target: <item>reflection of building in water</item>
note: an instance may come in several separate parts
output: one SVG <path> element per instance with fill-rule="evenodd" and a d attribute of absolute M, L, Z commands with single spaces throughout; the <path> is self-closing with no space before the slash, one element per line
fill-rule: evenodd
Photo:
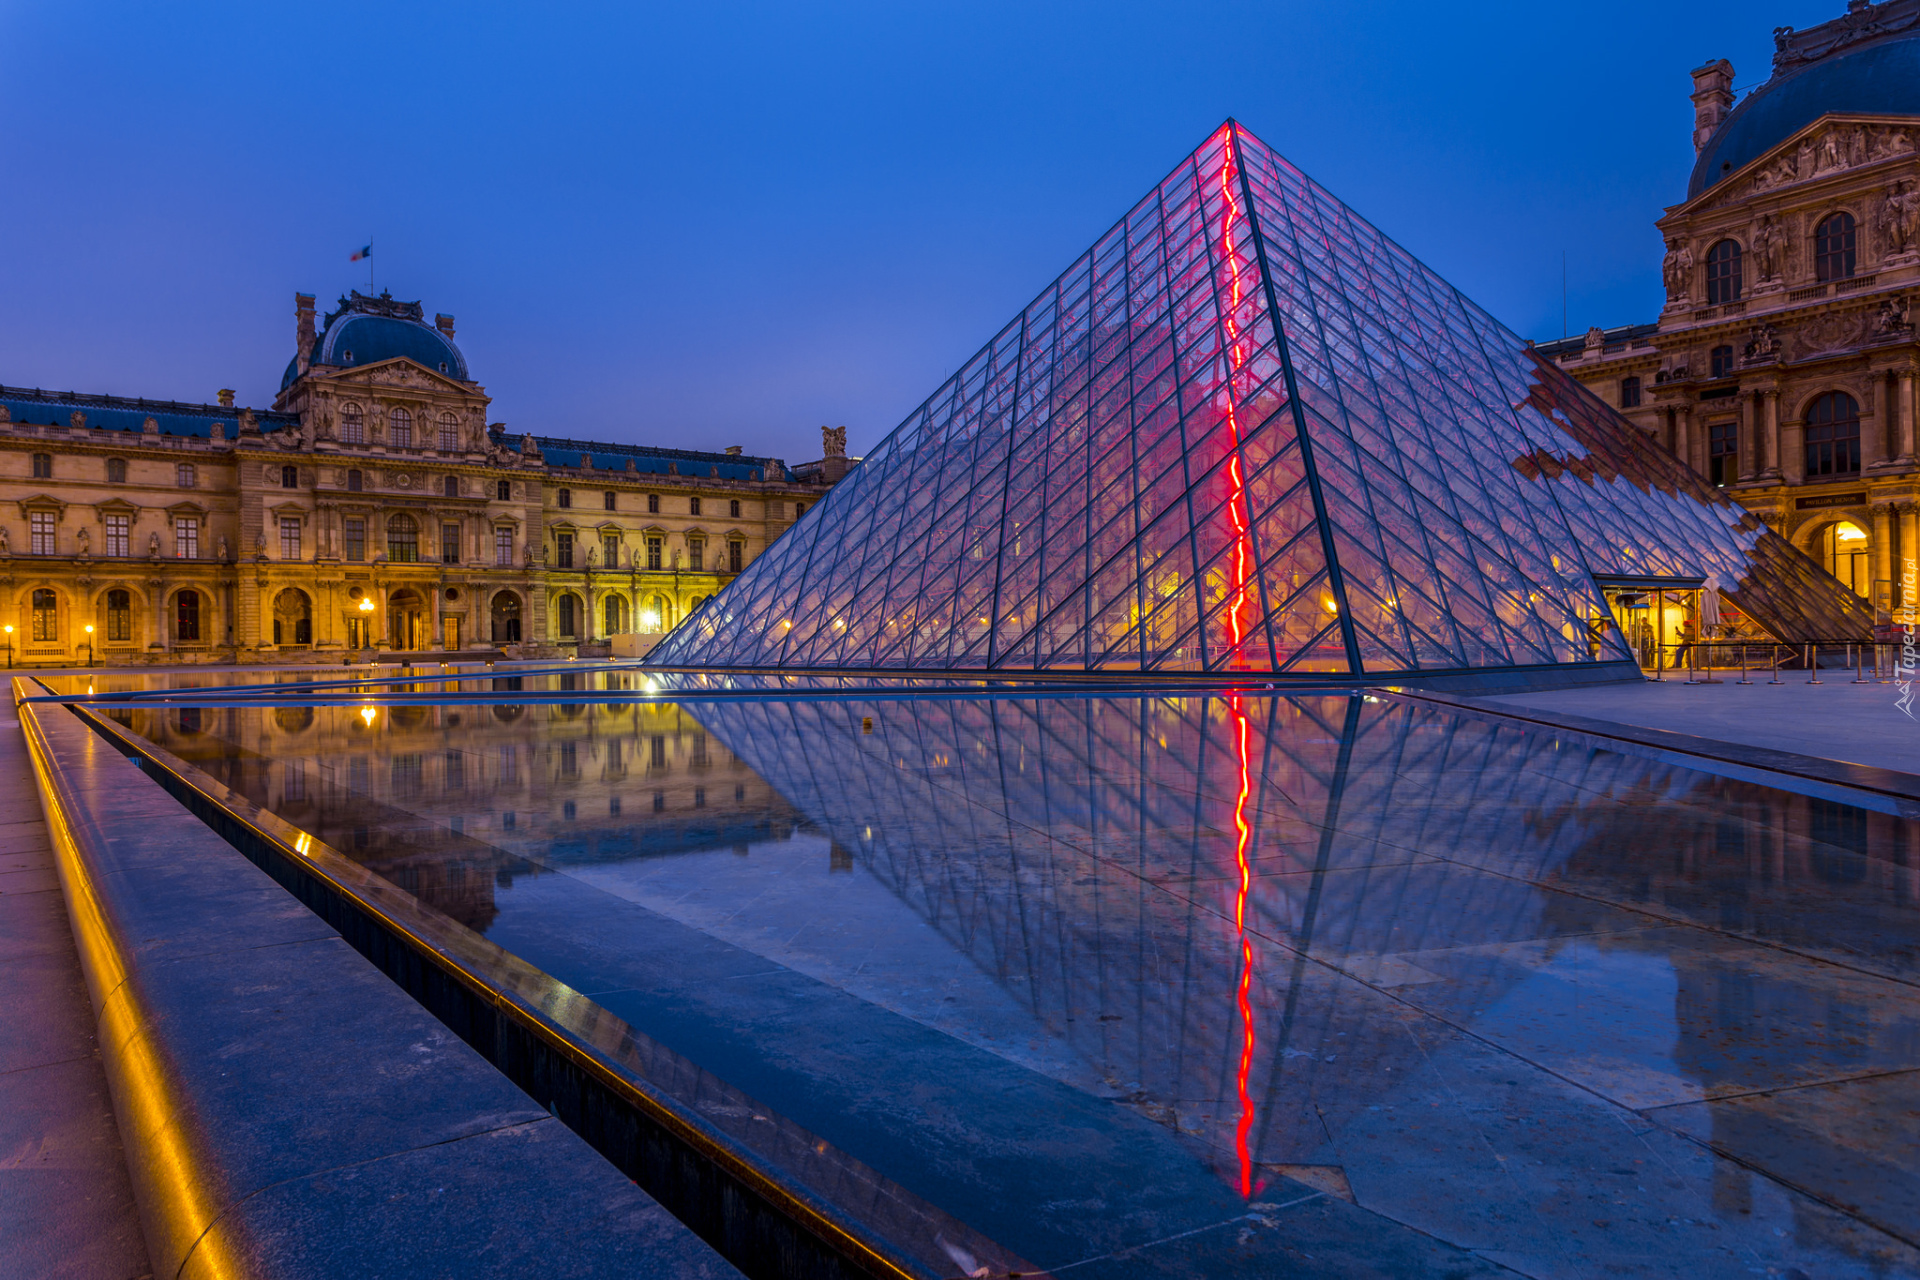
<path fill-rule="evenodd" d="M 1401 1150 L 1380 1130 L 1382 1105 L 1425 1106 L 1435 1061 L 1472 1028 L 1509 998 L 1549 999 L 1563 952 L 1630 953 L 1669 978 L 1623 993 L 1676 1037 L 1667 1081 L 1681 1098 L 1753 1084 L 1761 1048 L 1782 1043 L 1783 1025 L 1811 1028 L 1798 1049 L 1817 1071 L 1901 1051 L 1917 1032 L 1910 1003 L 1850 1007 L 1835 970 L 1792 955 L 1805 951 L 1902 977 L 1913 973 L 1920 844 L 1910 826 L 1856 809 L 1553 741 L 1551 735 L 1407 703 L 1306 697 L 1245 702 L 1246 741 L 1222 699 L 715 704 L 696 708 L 703 723 L 1100 1074 L 1118 1097 L 1201 1144 L 1230 1184 L 1243 1160 L 1269 1168 L 1344 1164 L 1358 1150 Z M 1551 1011 L 1568 1030 L 1509 1050 L 1551 1073 L 1586 1060 L 1607 1028 L 1574 1010 Z M 1249 1022 L 1238 1010 L 1236 813 L 1253 823 L 1247 914 L 1254 953 Z M 1763 966 L 1733 932 L 1789 948 Z M 1245 1152 L 1235 1148 L 1249 1106 Z"/>
<path fill-rule="evenodd" d="M 484 931 L 495 916 L 494 888 L 556 865 L 697 849 L 731 848 L 744 854 L 749 843 L 791 836 L 798 815 L 739 758 L 675 705 L 652 703 L 568 703 L 545 705 L 506 702 L 499 705 L 139 710 L 116 713 L 115 718 L 466 925 Z M 518 677 L 493 681 L 502 693 L 519 692 Z"/>

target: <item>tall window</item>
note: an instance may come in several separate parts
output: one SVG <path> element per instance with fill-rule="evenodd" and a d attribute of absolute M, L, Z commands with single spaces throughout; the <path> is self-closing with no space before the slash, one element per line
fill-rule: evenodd
<path fill-rule="evenodd" d="M 31 459 L 31 472 L 32 478 L 41 479 L 51 478 L 53 473 L 53 460 L 51 454 L 41 453 L 34 453 Z"/>
<path fill-rule="evenodd" d="M 692 496 L 689 500 L 689 509 L 690 515 L 697 516 L 702 515 L 702 504 L 700 496 Z"/>
<path fill-rule="evenodd" d="M 201 599 L 198 591 L 182 590 L 176 594 L 175 629 L 175 640 L 181 642 L 198 642 L 201 637 Z"/>
<path fill-rule="evenodd" d="M 412 414 L 404 408 L 394 407 L 388 413 L 389 439 L 390 446 L 396 448 L 412 448 Z"/>
<path fill-rule="evenodd" d="M 660 496 L 657 494 L 647 494 L 647 511 L 651 514 L 658 514 L 660 510 Z"/>
<path fill-rule="evenodd" d="M 126 589 L 115 589 L 108 592 L 106 598 L 106 641 L 119 642 L 131 641 L 131 595 Z"/>
<path fill-rule="evenodd" d="M 798 520 L 805 512 L 807 508 L 805 503 L 795 503 L 795 519 Z"/>
<path fill-rule="evenodd" d="M 605 635 L 621 634 L 625 631 L 623 613 L 623 600 L 615 595 L 609 595 L 604 602 Z"/>
<path fill-rule="evenodd" d="M 738 519 L 741 515 L 741 502 L 737 499 L 729 499 L 729 517 Z M 1637 393 L 1637 379 L 1632 380 L 1635 384 L 1636 395 Z"/>
<path fill-rule="evenodd" d="M 301 521 L 299 517 L 282 517 L 279 521 L 280 545 L 280 558 L 285 561 L 299 561 L 301 557 Z"/>
<path fill-rule="evenodd" d="M 619 561 L 620 541 L 618 534 L 602 534 L 602 561 L 605 567 L 610 568 L 617 567 Z"/>
<path fill-rule="evenodd" d="M 298 471 L 295 465 L 283 465 L 280 470 L 280 484 L 283 489 L 294 489 L 298 487 Z"/>
<path fill-rule="evenodd" d="M 1738 429 L 1736 423 L 1718 423 L 1709 425 L 1709 481 L 1716 486 L 1734 482 L 1737 477 Z"/>
<path fill-rule="evenodd" d="M 458 420 L 452 412 L 443 412 L 438 418 L 438 448 L 444 452 L 456 452 L 459 446 Z"/>
<path fill-rule="evenodd" d="M 570 489 L 563 489 L 558 490 L 557 497 L 557 505 L 561 508 L 570 509 L 572 504 Z"/>
<path fill-rule="evenodd" d="M 560 636 L 571 639 L 577 634 L 576 611 L 577 600 L 572 594 L 562 594 L 558 601 L 558 628 Z"/>
<path fill-rule="evenodd" d="M 195 467 L 191 464 L 180 463 L 176 467 L 176 487 L 187 488 L 195 487 L 196 477 Z"/>
<path fill-rule="evenodd" d="M 502 566 L 509 566 L 513 564 L 513 533 L 510 528 L 498 527 L 495 532 L 496 564 Z"/>
<path fill-rule="evenodd" d="M 1843 520 L 1827 528 L 1821 536 L 1826 570 L 1863 598 L 1869 598 L 1871 587 L 1871 568 L 1870 539 L 1865 531 L 1851 522 Z"/>
<path fill-rule="evenodd" d="M 616 510 L 616 493 L 613 491 L 606 491 L 603 495 L 603 505 L 605 510 L 611 512 Z"/>
<path fill-rule="evenodd" d="M 1717 378 L 1731 376 L 1734 372 L 1734 348 L 1730 345 L 1721 345 L 1710 349 L 1710 377 Z"/>
<path fill-rule="evenodd" d="M 559 532 L 555 534 L 556 567 L 563 569 L 573 569 L 574 536 L 568 532 Z"/>
<path fill-rule="evenodd" d="M 728 540 L 728 571 L 732 573 L 739 573 L 743 570 L 744 550 L 744 543 L 738 540 Z"/>
<path fill-rule="evenodd" d="M 198 535 L 199 523 L 197 517 L 185 516 L 176 518 L 174 522 L 175 550 L 176 559 L 197 559 L 199 554 L 198 545 Z"/>
<path fill-rule="evenodd" d="M 1851 214 L 1843 211 L 1835 213 L 1819 223 L 1815 233 L 1815 255 L 1817 279 L 1822 282 L 1854 277 L 1856 264 L 1856 246 L 1855 223 Z"/>
<path fill-rule="evenodd" d="M 647 568 L 655 570 L 662 568 L 663 548 L 663 538 L 656 536 L 649 536 L 646 540 L 646 546 Z"/>
<path fill-rule="evenodd" d="M 124 557 L 130 555 L 130 538 L 131 516 L 123 514 L 107 514 L 104 521 L 105 529 L 106 555 L 117 557 Z"/>
<path fill-rule="evenodd" d="M 446 522 L 441 524 L 441 561 L 446 564 L 458 564 L 460 560 L 459 548 L 460 540 L 460 527 L 458 523 Z"/>
<path fill-rule="evenodd" d="M 1706 262 L 1707 284 L 1707 300 L 1710 305 L 1738 302 L 1742 294 L 1742 251 L 1740 245 L 1731 239 L 1718 241 L 1709 251 Z"/>
<path fill-rule="evenodd" d="M 127 478 L 127 464 L 124 459 L 109 458 L 106 465 L 108 483 L 125 483 Z"/>
<path fill-rule="evenodd" d="M 364 490 L 364 475 L 359 469 L 350 469 L 347 473 L 347 489 L 352 492 L 359 492 Z"/>
<path fill-rule="evenodd" d="M 496 484 L 496 501 L 511 501 L 511 482 L 507 480 L 498 480 Z"/>
<path fill-rule="evenodd" d="M 1858 404 L 1844 392 L 1832 392 L 1817 398 L 1808 412 L 1805 423 L 1805 474 L 1810 479 L 1820 476 L 1858 473 L 1860 469 L 1860 428 Z"/>
<path fill-rule="evenodd" d="M 704 556 L 704 540 L 699 538 L 689 538 L 687 543 L 688 549 L 688 566 L 691 572 L 703 572 Z"/>
<path fill-rule="evenodd" d="M 361 517 L 348 517 L 344 519 L 343 535 L 345 560 L 353 562 L 365 561 L 365 519 Z"/>
<path fill-rule="evenodd" d="M 356 404 L 349 403 L 342 406 L 340 417 L 340 438 L 343 443 L 357 445 L 365 443 L 365 425 L 362 408 Z"/>
<path fill-rule="evenodd" d="M 30 512 L 30 552 L 36 555 L 54 555 L 56 546 L 55 531 L 56 516 L 54 512 Z"/>
<path fill-rule="evenodd" d="M 390 561 L 405 563 L 417 562 L 419 558 L 418 537 L 418 526 L 413 518 L 404 514 L 397 514 L 389 518 L 387 527 L 388 557 Z"/>
<path fill-rule="evenodd" d="M 1626 377 L 1621 380 L 1619 391 L 1619 404 L 1621 408 L 1638 407 L 1641 403 L 1641 380 L 1637 377 Z M 737 509 L 733 514 L 738 515 Z"/>
<path fill-rule="evenodd" d="M 35 589 L 31 596 L 31 633 L 33 641 L 56 642 L 58 638 L 57 627 L 57 597 L 52 589 Z"/>
<path fill-rule="evenodd" d="M 450 498 L 455 498 L 459 496 L 459 479 L 455 476 L 449 475 L 444 477 L 442 482 L 443 496 Z"/>

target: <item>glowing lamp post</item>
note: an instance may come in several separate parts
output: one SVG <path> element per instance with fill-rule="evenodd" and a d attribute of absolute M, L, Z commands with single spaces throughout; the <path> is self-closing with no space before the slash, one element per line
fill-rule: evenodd
<path fill-rule="evenodd" d="M 9 624 L 0 629 L 4 630 L 7 653 L 7 666 L 11 670 L 12 664 L 12 637 L 14 630 L 14 625 Z"/>
<path fill-rule="evenodd" d="M 95 628 L 92 624 L 88 624 L 83 627 L 86 637 L 86 645 L 88 649 L 88 657 L 86 665 L 90 668 L 93 658 L 93 635 Z"/>

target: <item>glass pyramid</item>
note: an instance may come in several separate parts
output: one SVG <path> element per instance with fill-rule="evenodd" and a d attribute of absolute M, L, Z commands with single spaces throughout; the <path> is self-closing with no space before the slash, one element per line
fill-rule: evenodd
<path fill-rule="evenodd" d="M 1593 575 L 1705 578 L 1777 639 L 1866 637 L 1873 621 L 1868 606 L 1232 120 L 1221 127 L 742 574 L 653 650 L 652 665 L 765 669 L 1260 672 L 1353 677 L 1630 661 L 1618 629 L 1588 626 L 1608 614 Z"/>

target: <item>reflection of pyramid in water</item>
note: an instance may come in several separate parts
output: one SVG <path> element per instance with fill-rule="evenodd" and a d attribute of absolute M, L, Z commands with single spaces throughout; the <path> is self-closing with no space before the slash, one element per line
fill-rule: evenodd
<path fill-rule="evenodd" d="M 1606 609 L 1591 575 L 1706 579 L 1778 639 L 1866 637 L 1868 607 L 1328 194 L 1231 121 L 1205 143 L 730 586 L 654 650 L 654 664 L 764 668 L 1229 671 L 1383 674 L 1628 661 L 1619 632 L 1589 627 Z"/>

